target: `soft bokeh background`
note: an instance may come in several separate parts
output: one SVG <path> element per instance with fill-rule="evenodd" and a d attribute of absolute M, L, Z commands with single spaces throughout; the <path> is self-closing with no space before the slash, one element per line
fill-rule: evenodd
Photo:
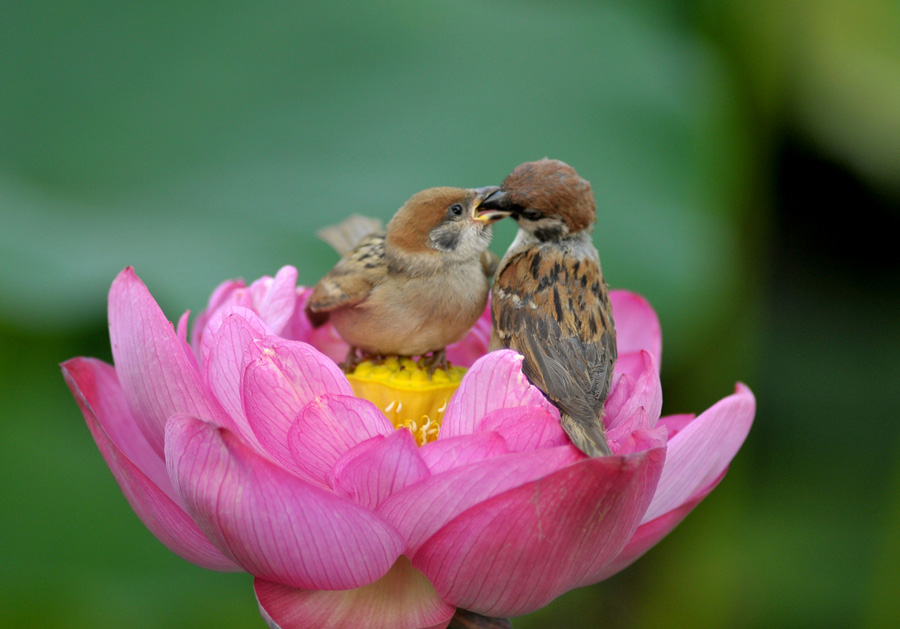
<path fill-rule="evenodd" d="M 138 523 L 99 455 L 56 365 L 75 354 L 109 358 L 105 294 L 116 272 L 133 264 L 171 319 L 200 307 L 221 279 L 272 274 L 285 262 L 298 266 L 303 283 L 313 283 L 336 259 L 313 231 L 354 211 L 387 219 L 412 192 L 435 185 L 477 186 L 497 183 L 518 163 L 547 155 L 568 161 L 593 183 L 600 213 L 596 240 L 610 284 L 644 293 L 659 311 L 664 331 L 664 413 L 702 411 L 743 380 L 758 394 L 757 422 L 724 482 L 679 528 L 635 565 L 608 581 L 564 596 L 544 610 L 514 621 L 514 627 L 885 626 L 900 616 L 900 360 L 900 263 L 900 4 L 897 0 L 614 2 L 565 1 L 369 2 L 12 2 L 0 4 L 0 625 L 43 627 L 262 627 L 247 575 L 206 572 L 169 553 Z M 502 254 L 514 230 L 500 224 L 494 248 Z"/>

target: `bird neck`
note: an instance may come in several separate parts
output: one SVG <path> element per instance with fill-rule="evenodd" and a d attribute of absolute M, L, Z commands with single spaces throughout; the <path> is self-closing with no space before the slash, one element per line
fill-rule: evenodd
<path fill-rule="evenodd" d="M 554 240 L 548 240 L 540 238 L 532 231 L 519 227 L 518 231 L 507 252 L 507 254 L 541 243 L 554 243 L 564 246 L 570 246 L 578 248 L 586 244 L 592 246 L 592 240 L 590 230 L 581 230 Z"/>

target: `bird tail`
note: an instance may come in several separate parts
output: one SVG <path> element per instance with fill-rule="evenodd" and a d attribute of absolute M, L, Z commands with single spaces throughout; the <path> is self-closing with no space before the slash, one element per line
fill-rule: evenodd
<path fill-rule="evenodd" d="M 561 413 L 561 425 L 575 446 L 588 456 L 592 457 L 607 456 L 612 454 L 606 439 L 601 417 L 592 418 L 588 421 L 577 419 L 566 413 Z"/>

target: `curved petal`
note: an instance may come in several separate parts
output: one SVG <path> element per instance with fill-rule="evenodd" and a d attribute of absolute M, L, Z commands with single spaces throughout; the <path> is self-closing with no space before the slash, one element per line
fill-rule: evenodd
<path fill-rule="evenodd" d="M 257 355 L 247 365 L 242 378 L 242 398 L 249 425 L 265 450 L 277 461 L 289 469 L 295 469 L 296 464 L 288 444 L 288 432 L 306 406 L 315 398 L 324 394 L 353 395 L 352 388 L 344 375 L 332 361 L 308 344 L 296 341 L 289 341 L 275 336 L 252 341 L 251 349 Z"/>
<path fill-rule="evenodd" d="M 524 614 L 545 605 L 619 554 L 636 529 L 658 479 L 664 456 L 661 448 L 629 457 L 586 458 L 553 474 L 503 493 L 470 509 L 450 522 L 423 544 L 413 557 L 413 564 L 427 576 L 443 599 L 456 606 L 494 617 L 506 617 Z"/>
<path fill-rule="evenodd" d="M 650 419 L 643 407 L 638 407 L 631 418 L 630 418 L 614 429 L 607 432 L 607 438 L 613 452 L 618 455 L 627 455 L 659 447 L 666 448 L 668 432 L 666 426 L 652 426 Z"/>
<path fill-rule="evenodd" d="M 484 460 L 440 474 L 433 475 L 411 487 L 394 494 L 378 507 L 377 512 L 397 528 L 408 544 L 407 555 L 413 552 L 443 526 L 463 512 L 492 497 L 553 473 L 585 458 L 574 446 L 559 447 L 505 455 Z"/>
<path fill-rule="evenodd" d="M 682 521 L 718 484 L 724 477 L 724 473 L 706 488 L 693 496 L 685 503 L 673 510 L 653 520 L 641 524 L 620 554 L 609 564 L 603 567 L 600 571 L 585 578 L 577 587 L 586 586 L 603 580 L 617 573 L 627 567 L 639 558 L 662 539 Z"/>
<path fill-rule="evenodd" d="M 495 431 L 503 437 L 510 451 L 516 452 L 563 445 L 571 443 L 561 426 L 558 411 L 539 406 L 519 407 L 498 409 L 485 416 L 478 426 L 478 431 Z"/>
<path fill-rule="evenodd" d="M 750 429 L 755 412 L 755 399 L 751 391 L 744 385 L 738 382 L 735 393 L 721 400 L 688 424 L 669 441 L 666 461 L 656 494 L 643 520 L 648 522 L 678 507 L 685 502 L 695 493 L 723 473 L 743 443 Z"/>
<path fill-rule="evenodd" d="M 205 332 L 207 323 L 217 310 L 221 306 L 227 301 L 235 291 L 245 287 L 243 280 L 226 280 L 217 286 L 214 290 L 209 299 L 206 308 L 200 312 L 193 325 L 191 336 L 191 344 L 194 350 L 196 356 L 200 356 L 201 350 L 202 338 Z"/>
<path fill-rule="evenodd" d="M 509 450 L 505 440 L 496 432 L 476 432 L 475 434 L 441 439 L 425 444 L 420 450 L 421 456 L 432 474 L 436 474 L 483 460 L 507 454 Z"/>
<path fill-rule="evenodd" d="M 636 378 L 625 372 L 613 383 L 611 392 L 605 403 L 604 410 L 604 420 L 607 430 L 613 430 L 634 417 L 637 409 L 643 407 L 650 421 L 650 426 L 655 426 L 661 412 L 662 404 L 662 391 L 658 367 L 655 359 L 651 353 L 642 350 L 640 355 L 641 365 L 639 374 Z"/>
<path fill-rule="evenodd" d="M 660 325 L 657 315 L 646 299 L 639 295 L 623 290 L 611 290 L 610 295 L 616 331 L 618 355 L 622 355 L 645 350 L 653 354 L 656 359 L 657 364 L 661 363 L 662 342 Z"/>
<path fill-rule="evenodd" d="M 136 423 L 120 385 L 114 367 L 100 360 L 93 358 L 72 358 L 61 365 L 64 377 L 87 420 L 98 422 L 104 432 L 117 448 L 155 484 L 174 500 L 175 494 L 167 473 L 164 458 L 152 448 Z"/>
<path fill-rule="evenodd" d="M 738 383 L 733 394 L 719 401 L 701 414 L 669 440 L 666 462 L 656 493 L 643 521 L 648 522 L 681 505 L 697 492 L 723 473 L 747 437 L 756 411 L 756 399 L 745 385 Z"/>
<path fill-rule="evenodd" d="M 208 389 L 196 367 L 196 362 L 186 344 L 176 335 L 175 331 L 132 268 L 128 267 L 117 276 L 111 287 L 109 295 L 109 318 L 112 352 L 118 378 L 138 425 L 152 447 L 159 453 L 163 453 L 165 423 L 169 416 L 179 412 L 191 414 L 223 425 L 228 422 L 224 411 Z"/>
<path fill-rule="evenodd" d="M 372 583 L 387 572 L 404 549 L 397 531 L 372 512 L 298 478 L 252 451 L 228 431 L 186 415 L 175 415 L 168 421 L 166 435 L 166 456 L 170 477 L 187 510 L 210 540 L 245 570 L 265 579 L 304 589 L 349 589 Z"/>
<path fill-rule="evenodd" d="M 260 338 L 271 335 L 272 331 L 252 309 L 242 306 L 228 305 L 220 308 L 209 317 L 200 345 L 201 365 L 207 371 L 216 358 L 213 354 L 216 347 L 221 353 L 223 341 L 231 346 L 227 356 L 239 366 L 245 349 L 252 338 Z M 247 335 L 239 335 L 235 336 L 235 330 L 229 330 L 227 326 L 234 326 L 237 320 L 241 323 L 239 330 L 245 331 Z"/>
<path fill-rule="evenodd" d="M 313 327 L 305 310 L 305 305 L 312 292 L 312 288 L 298 287 L 297 291 L 296 304 L 293 315 L 283 331 L 282 337 L 309 343 L 336 363 L 343 361 L 348 353 L 349 346 L 336 332 L 332 324 L 328 322 L 318 328 Z"/>
<path fill-rule="evenodd" d="M 343 454 L 356 445 L 377 436 L 388 436 L 396 430 L 388 419 L 369 401 L 350 396 L 324 395 L 313 399 L 303 410 L 288 432 L 288 445 L 297 473 L 325 486 L 330 486 L 330 475 L 334 466 Z"/>
<path fill-rule="evenodd" d="M 150 532 L 174 553 L 191 562 L 209 569 L 224 571 L 235 571 L 241 569 L 222 554 L 204 535 L 193 521 L 176 502 L 173 488 L 165 472 L 165 464 L 149 445 L 134 423 L 112 367 L 98 360 L 77 358 L 66 362 L 62 366 L 64 376 L 86 420 L 89 429 L 101 453 L 129 504 Z"/>
<path fill-rule="evenodd" d="M 549 410 L 552 406 L 538 389 L 531 385 L 521 370 L 523 356 L 511 350 L 499 350 L 488 354 L 477 361 L 465 375 L 457 391 L 449 402 L 438 439 L 473 433 L 479 421 L 489 413 L 501 408 L 524 406 L 539 406 Z"/>
<path fill-rule="evenodd" d="M 262 452 L 264 451 L 246 418 L 241 397 L 241 377 L 246 363 L 249 359 L 247 349 L 254 339 L 267 336 L 268 329 L 264 322 L 249 309 L 237 306 L 231 306 L 220 309 L 210 320 L 202 341 L 202 362 L 208 386 L 225 409 L 229 421 L 222 426 L 239 435 L 244 442 Z"/>
<path fill-rule="evenodd" d="M 257 578 L 254 582 L 254 588 L 261 613 L 270 627 L 280 629 L 306 629 L 312 627 L 327 629 L 357 629 L 362 626 L 371 629 L 437 629 L 446 627 L 455 612 L 455 608 L 443 602 L 425 577 L 413 567 L 407 558 L 401 556 L 388 573 L 376 582 L 356 589 L 343 591 L 308 591 L 296 589 Z"/>
<path fill-rule="evenodd" d="M 668 439 L 670 440 L 687 425 L 694 420 L 696 416 L 693 414 L 677 414 L 675 415 L 669 415 L 660 418 L 657 424 L 659 426 L 665 426 L 668 431 Z"/>
<path fill-rule="evenodd" d="M 298 273 L 296 268 L 286 264 L 276 274 L 274 278 L 265 276 L 257 280 L 249 287 L 253 308 L 264 322 L 272 329 L 275 334 L 280 334 L 293 314 L 296 303 L 296 288 Z"/>
<path fill-rule="evenodd" d="M 416 441 L 408 429 L 393 430 L 386 438 L 371 439 L 347 451 L 336 464 L 333 471 L 334 479 L 333 485 L 335 493 L 349 498 L 368 509 L 374 509 L 388 497 L 406 487 L 416 483 L 430 475 L 428 468 L 419 453 Z"/>

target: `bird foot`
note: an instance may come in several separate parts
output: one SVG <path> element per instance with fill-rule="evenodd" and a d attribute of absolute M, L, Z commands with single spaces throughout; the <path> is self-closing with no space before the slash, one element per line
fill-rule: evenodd
<path fill-rule="evenodd" d="M 359 356 L 357 352 L 357 348 L 351 345 L 344 361 L 337 366 L 346 374 L 352 373 L 356 368 L 364 359 Z"/>
<path fill-rule="evenodd" d="M 433 351 L 429 354 L 421 356 L 418 362 L 418 365 L 426 370 L 430 379 L 438 368 L 441 368 L 448 372 L 450 366 L 446 356 L 446 351 L 444 347 L 442 349 Z"/>
<path fill-rule="evenodd" d="M 382 364 L 390 358 L 403 358 L 399 356 L 377 354 L 373 354 L 355 347 L 350 347 L 345 361 L 338 365 L 345 373 L 352 373 L 360 363 L 368 361 L 376 365 Z"/>

